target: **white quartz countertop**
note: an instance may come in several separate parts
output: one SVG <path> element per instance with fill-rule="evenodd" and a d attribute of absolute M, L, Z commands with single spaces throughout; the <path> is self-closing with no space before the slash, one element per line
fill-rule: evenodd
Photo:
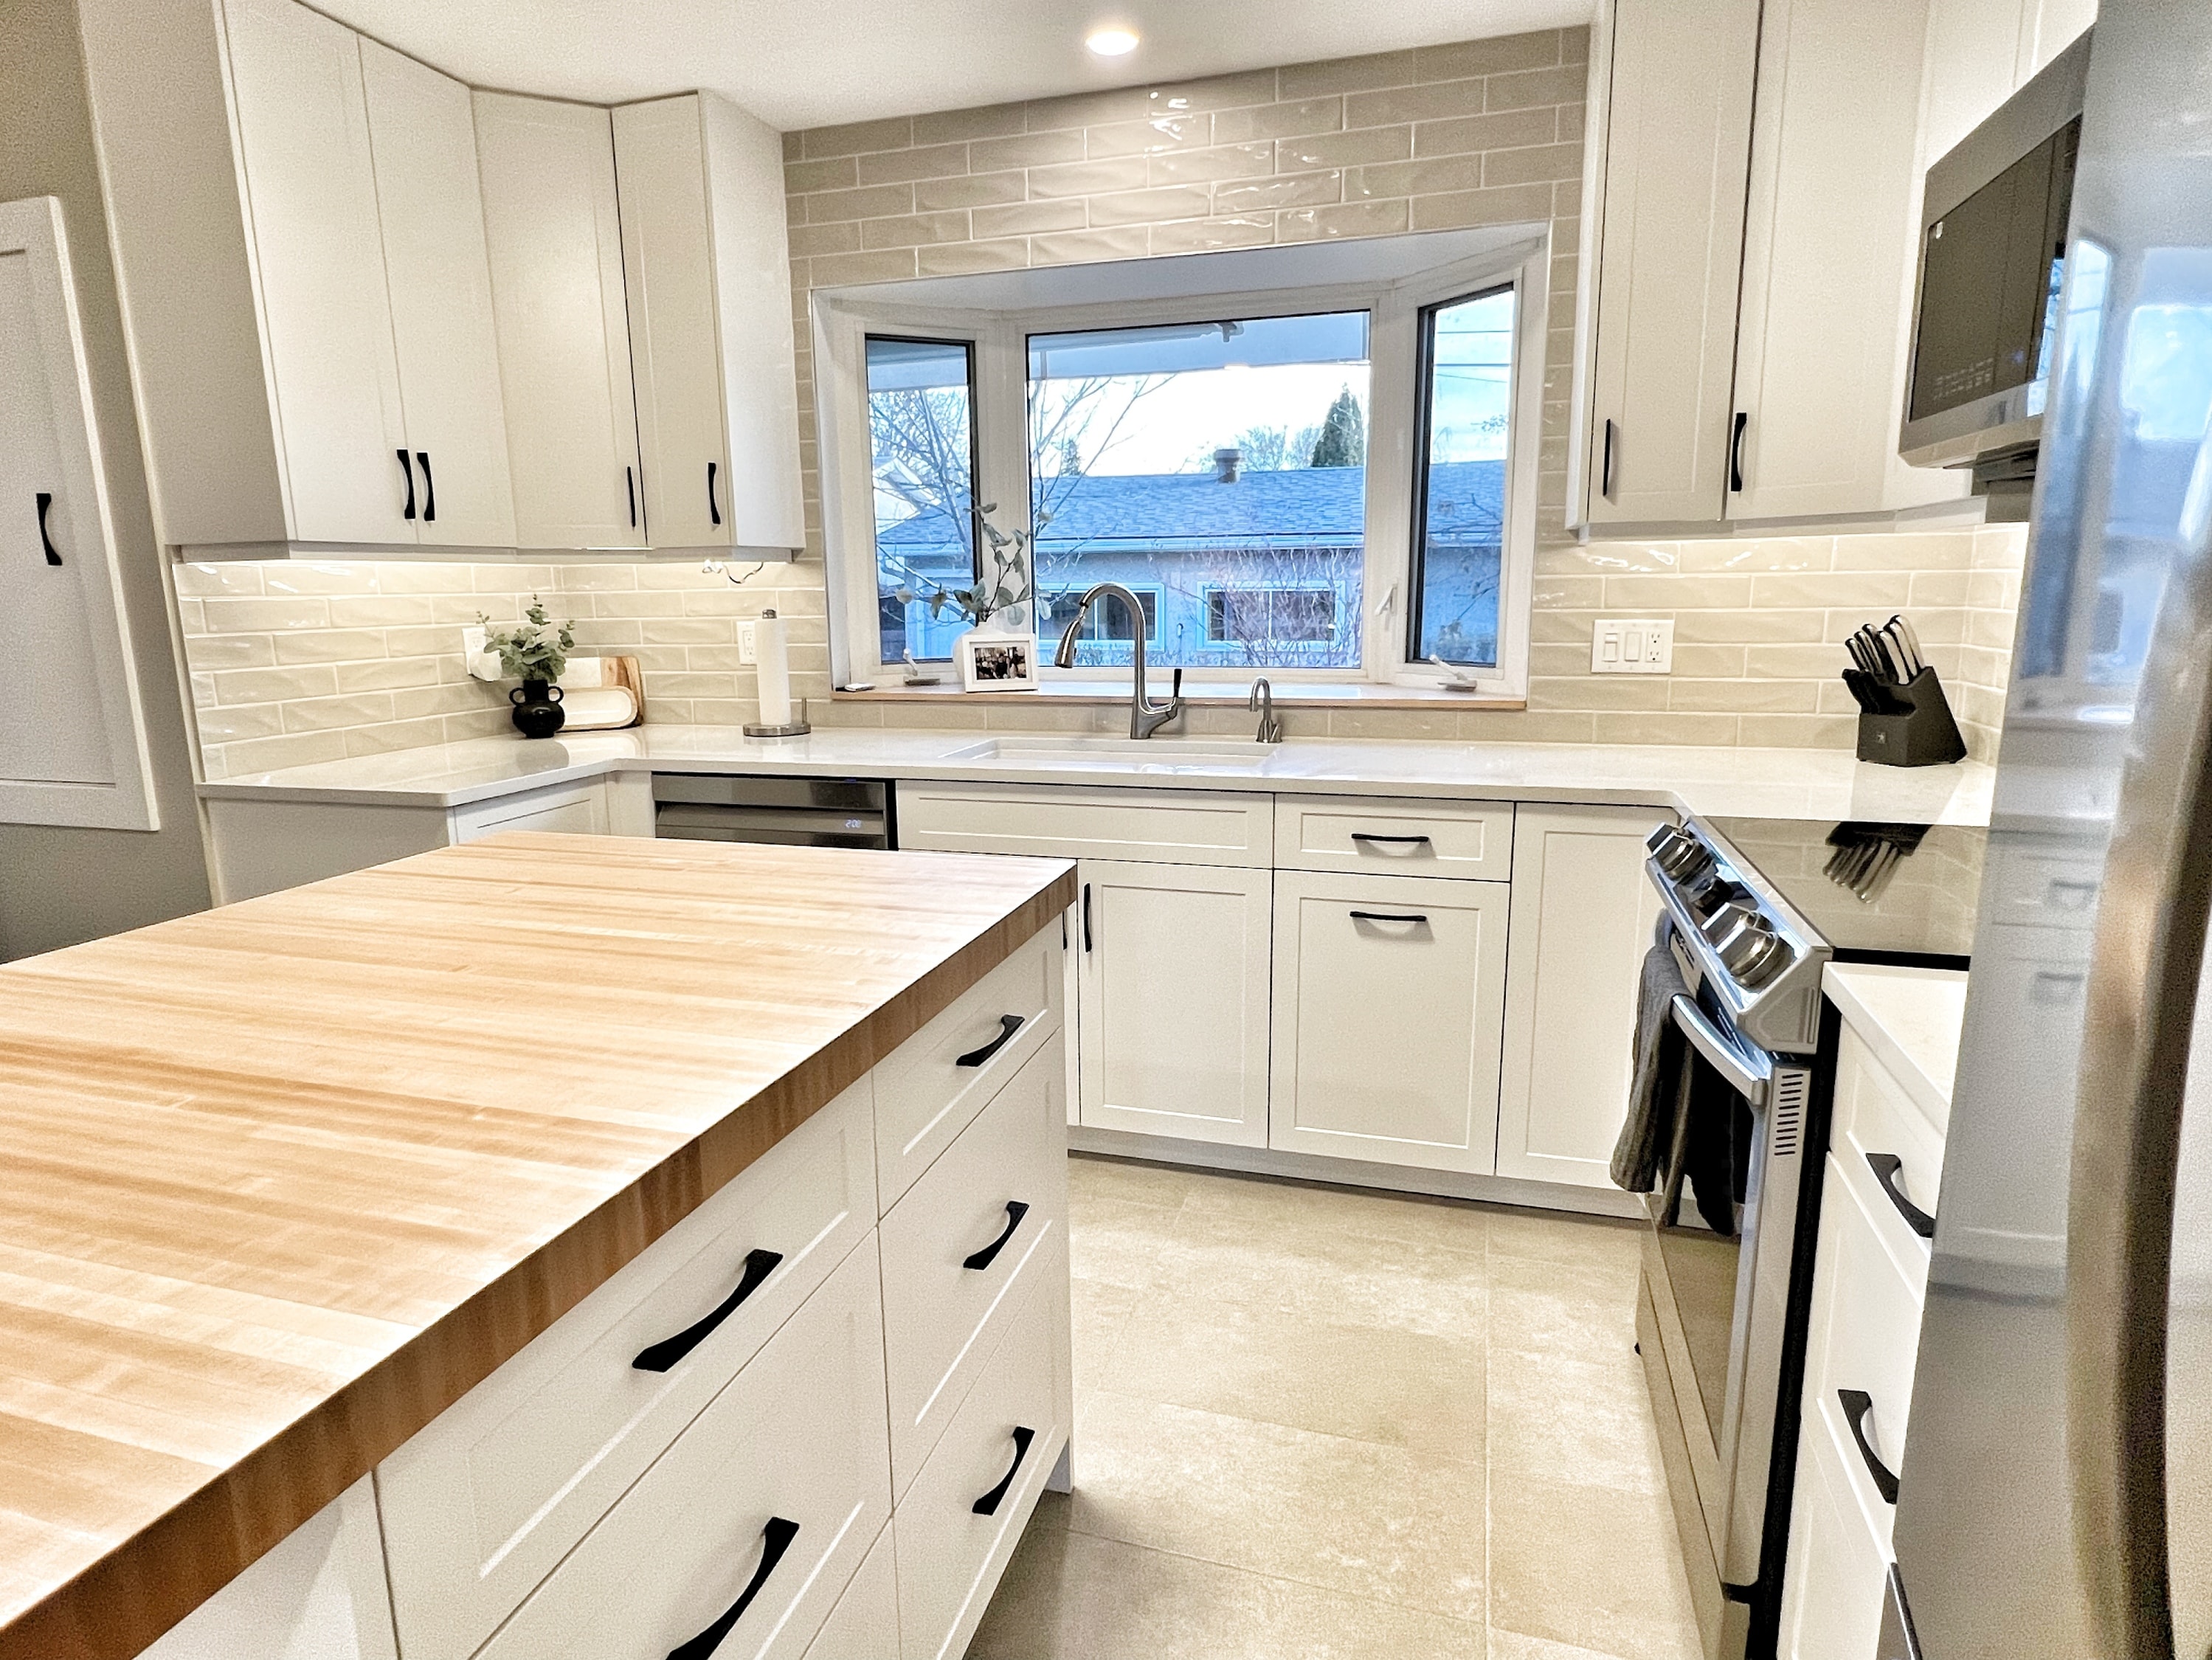
<path fill-rule="evenodd" d="M 1824 990 L 1842 1017 L 1935 1123 L 1946 1123 L 1957 1065 L 1969 979 L 1968 972 L 1875 964 L 1831 963 L 1825 970 Z"/>
<path fill-rule="evenodd" d="M 629 771 L 681 771 L 1182 788 L 1282 794 L 1372 794 L 1658 806 L 1705 815 L 1970 824 L 1988 823 L 1994 771 L 1981 763 L 1908 769 L 1863 763 L 1839 751 L 1520 744 L 1438 744 L 1392 740 L 1297 739 L 1267 747 L 1203 738 L 1130 743 L 1127 739 L 918 730 L 831 729 L 799 739 L 750 739 L 735 727 L 662 725 L 532 740 L 498 738 L 363 756 L 203 784 L 204 797 L 454 807 L 538 787 Z"/>

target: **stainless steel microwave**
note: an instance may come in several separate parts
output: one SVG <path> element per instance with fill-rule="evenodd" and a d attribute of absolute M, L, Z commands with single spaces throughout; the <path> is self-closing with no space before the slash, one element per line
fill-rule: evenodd
<path fill-rule="evenodd" d="M 2040 430 L 2065 260 L 2067 229 L 2091 38 L 2086 32 L 1927 172 L 1910 368 L 1899 450 L 1915 465 L 1974 467 L 1977 493 L 2015 496 L 2023 517 Z"/>

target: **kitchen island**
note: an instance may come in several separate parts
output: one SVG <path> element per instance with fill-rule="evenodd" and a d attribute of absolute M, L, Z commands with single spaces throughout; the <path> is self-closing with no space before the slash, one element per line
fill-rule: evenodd
<path fill-rule="evenodd" d="M 863 1555 L 927 1496 L 964 1396 L 992 1390 L 994 1332 L 1034 1304 L 1045 1394 L 1066 1392 L 1065 1195 L 960 1192 L 1009 1163 L 967 1147 L 1026 1085 L 1039 1104 L 990 1131 L 1024 1156 L 1057 1159 L 1065 1084 L 1060 1039 L 1060 919 L 1075 891 L 1065 863 L 516 835 L 441 851 L 0 968 L 0 1099 L 10 1167 L 0 1205 L 0 1461 L 7 1467 L 0 1657 L 111 1660 L 135 1655 L 377 1470 L 400 1638 L 410 1656 L 464 1643 L 550 1596 L 623 1518 L 628 1481 L 563 1480 L 493 1554 L 538 1569 L 458 1610 L 420 1592 L 453 1565 L 406 1566 L 420 1539 L 394 1537 L 396 1493 L 436 1494 L 441 1418 L 521 1377 L 519 1412 L 545 1392 L 584 1401 L 574 1337 L 633 1324 L 693 1346 L 677 1358 L 623 1354 L 606 1388 L 645 1388 L 583 1462 L 658 1481 L 781 1341 L 729 1313 L 750 1298 L 784 1315 L 850 1282 L 853 1316 L 889 1329 L 856 1398 L 921 1395 L 903 1441 L 858 1456 L 865 1528 L 809 1571 L 805 1618 L 817 1625 Z M 740 1251 L 746 1278 L 710 1319 L 677 1332 L 730 1289 L 736 1267 L 716 1246 L 781 1206 L 798 1219 L 776 1250 Z M 745 1535 L 721 1542 L 731 1586 L 667 1617 L 705 1627 L 752 1571 L 762 1518 L 737 1517 Z M 1065 1404 L 1053 1401 L 1036 1450 L 1001 1517 L 1022 1517 L 1066 1436 Z M 952 1250 L 952 1279 L 905 1293 L 900 1264 L 874 1265 L 878 1219 L 926 1268 Z M 746 1188 L 818 1120 L 844 1137 L 769 1189 Z M 1031 1205 L 1039 1218 L 998 1261 L 1001 1286 L 956 1265 Z M 978 1557 L 968 1586 L 896 1586 L 957 1620 L 997 1568 Z M 817 1165 L 843 1183 L 818 1226 L 793 1207 Z M 432 1512 L 486 1507 L 485 1493 L 456 1489 Z M 945 1364 L 915 1323 L 965 1341 Z M 1006 1429 L 968 1462 L 1004 1468 Z M 675 1594 L 639 1563 L 640 1596 Z"/>

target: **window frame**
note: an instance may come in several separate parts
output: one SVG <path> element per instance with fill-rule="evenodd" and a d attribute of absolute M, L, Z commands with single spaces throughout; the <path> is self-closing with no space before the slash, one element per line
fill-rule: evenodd
<path fill-rule="evenodd" d="M 958 345 L 966 350 L 969 428 L 970 505 L 971 581 L 981 576 L 981 542 L 978 514 L 982 483 L 980 438 L 981 426 L 978 356 L 975 342 L 946 336 L 925 336 L 867 328 L 860 338 L 864 401 L 874 395 L 866 385 L 867 347 L 877 341 L 895 344 Z M 870 490 L 870 545 L 876 581 L 880 583 L 880 552 L 877 543 L 873 509 L 874 454 L 872 411 L 866 423 Z M 916 663 L 951 663 L 954 658 L 950 651 L 943 657 L 915 656 Z M 878 663 L 881 662 L 881 623 L 879 618 L 874 639 Z"/>
<path fill-rule="evenodd" d="M 1428 507 L 1432 459 L 1431 453 L 1434 410 L 1436 319 L 1446 309 L 1492 298 L 1513 288 L 1512 283 L 1497 283 L 1419 307 L 1416 313 L 1416 397 L 1413 482 L 1409 502 L 1407 599 L 1403 654 L 1409 666 L 1426 665 L 1426 659 L 1417 656 L 1423 635 L 1429 537 Z M 1499 655 L 1502 661 L 1505 648 L 1505 553 L 1516 454 L 1519 447 L 1519 410 L 1516 405 L 1507 424 L 1505 474 L 1507 497 L 1501 517 L 1501 574 L 1499 598 Z M 1508 380 L 1517 395 L 1522 370 L 1518 300 L 1516 295 L 1516 332 Z M 1477 666 L 1453 665 L 1455 671 L 1483 672 Z M 1444 672 L 1426 666 L 1440 680 Z"/>
<path fill-rule="evenodd" d="M 1419 365 L 1423 312 L 1459 298 L 1510 287 L 1516 295 L 1513 388 L 1505 471 L 1498 665 L 1458 671 L 1490 697 L 1526 696 L 1551 257 L 1548 222 L 1495 228 L 1493 246 L 1391 276 L 1396 245 L 1424 241 L 1419 236 L 1071 266 L 1011 274 L 1090 295 L 1112 285 L 1117 270 L 1172 265 L 1193 271 L 1210 262 L 1264 254 L 1289 259 L 1325 252 L 1338 269 L 1366 257 L 1377 275 L 1066 303 L 902 304 L 900 289 L 922 289 L 939 298 L 955 283 L 979 283 L 991 295 L 1007 292 L 1006 274 L 816 291 L 812 297 L 815 388 L 835 683 L 884 682 L 876 604 L 872 455 L 867 433 L 864 338 L 869 335 L 971 344 L 975 373 L 971 435 L 978 451 L 977 502 L 998 506 L 992 522 L 1003 532 L 1030 529 L 1027 339 L 1033 334 L 1360 310 L 1370 313 L 1369 410 L 1360 667 L 1267 669 L 1270 678 L 1324 693 L 1328 685 L 1439 689 L 1447 676 L 1433 666 L 1409 661 L 1416 562 L 1417 462 L 1425 459 L 1426 418 Z M 1041 680 L 1046 689 L 1098 690 L 1102 670 L 1052 668 L 1046 641 Z M 1251 668 L 1193 667 L 1184 672 L 1194 687 L 1249 684 Z M 1425 240 L 1445 243 L 1468 233 L 1438 233 Z M 1034 626 L 1034 605 L 1014 622 Z"/>

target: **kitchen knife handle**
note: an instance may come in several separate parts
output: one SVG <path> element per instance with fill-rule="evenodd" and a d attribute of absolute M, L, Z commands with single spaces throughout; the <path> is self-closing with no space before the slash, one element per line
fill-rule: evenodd
<path fill-rule="evenodd" d="M 1741 493 L 1744 489 L 1742 462 L 1743 443 L 1750 417 L 1747 411 L 1736 411 L 1733 420 L 1729 455 L 1729 489 L 1731 493 Z"/>
<path fill-rule="evenodd" d="M 1000 1016 L 1001 1031 L 983 1046 L 958 1056 L 954 1065 L 965 1068 L 981 1067 L 1008 1043 L 1024 1025 L 1025 1018 L 1020 1015 L 1009 1013 Z"/>
<path fill-rule="evenodd" d="M 780 1517 L 771 1517 L 763 1529 L 763 1546 L 760 1564 L 735 1602 L 709 1627 L 669 1652 L 666 1660 L 708 1660 L 757 1597 L 794 1541 L 800 1529 L 798 1523 Z"/>
<path fill-rule="evenodd" d="M 46 562 L 49 566 L 60 567 L 64 562 L 51 538 L 47 521 L 53 498 L 52 492 L 35 492 L 36 512 L 40 539 Z"/>
<path fill-rule="evenodd" d="M 1877 1182 L 1906 1224 L 1921 1238 L 1932 1239 L 1936 1229 L 1936 1217 L 1916 1206 L 1903 1192 L 1898 1180 L 1903 1161 L 1894 1154 L 1868 1152 L 1864 1156 Z"/>
<path fill-rule="evenodd" d="M 663 1374 L 674 1367 L 736 1311 L 758 1288 L 783 1260 L 782 1253 L 756 1248 L 746 1254 L 740 1281 L 730 1296 L 694 1325 L 640 1352 L 632 1363 L 634 1369 Z"/>
<path fill-rule="evenodd" d="M 1894 1506 L 1898 1502 L 1899 1486 L 1898 1475 L 1888 1468 L 1875 1452 L 1865 1433 L 1864 1422 L 1874 1405 L 1870 1395 L 1863 1390 L 1838 1389 L 1838 1395 L 1854 1440 L 1880 1495 L 1887 1504 Z"/>
<path fill-rule="evenodd" d="M 430 459 L 427 452 L 416 452 L 416 458 L 422 470 L 424 483 L 424 501 L 422 519 L 424 523 L 434 522 L 435 518 L 434 500 L 434 482 L 432 471 Z"/>
<path fill-rule="evenodd" d="M 403 471 L 406 487 L 406 498 L 403 511 L 403 520 L 411 521 L 416 519 L 416 496 L 412 467 L 409 452 L 403 447 L 395 451 Z"/>
<path fill-rule="evenodd" d="M 1016 1450 L 1012 1464 L 999 1483 L 974 1503 L 970 1509 L 973 1514 L 988 1517 L 994 1515 L 1015 1480 L 1034 1439 L 1035 1432 L 1027 1426 L 1016 1426 L 1011 1432 Z"/>
<path fill-rule="evenodd" d="M 1006 1220 L 1003 1231 L 989 1244 L 963 1259 L 963 1269 L 979 1271 L 987 1270 L 1012 1237 L 1029 1212 L 1030 1207 L 1025 1201 L 1008 1201 L 1005 1207 Z"/>

